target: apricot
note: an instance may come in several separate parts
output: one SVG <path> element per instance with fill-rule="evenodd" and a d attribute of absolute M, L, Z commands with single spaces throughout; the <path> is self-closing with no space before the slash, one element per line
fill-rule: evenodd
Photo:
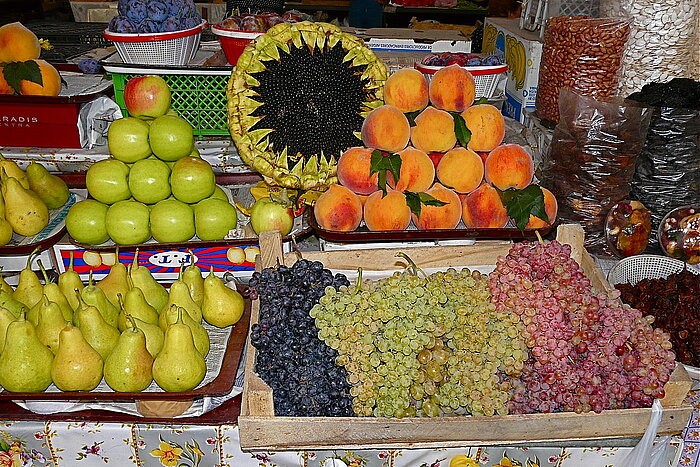
<path fill-rule="evenodd" d="M 378 190 L 378 173 L 370 175 L 372 148 L 356 147 L 348 149 L 342 154 L 337 163 L 337 177 L 341 184 L 357 194 L 368 195 Z"/>
<path fill-rule="evenodd" d="M 424 192 L 447 204 L 440 206 L 421 205 L 420 217 L 412 213 L 412 219 L 417 228 L 423 230 L 446 229 L 454 229 L 459 223 L 461 218 L 462 212 L 460 200 L 457 194 L 439 183 L 435 183 L 430 189 Z"/>
<path fill-rule="evenodd" d="M 462 199 L 462 219 L 465 225 L 470 228 L 504 228 L 508 222 L 509 217 L 505 208 L 496 189 L 488 183 L 484 183 Z"/>
<path fill-rule="evenodd" d="M 442 184 L 450 187 L 459 193 L 468 193 L 478 188 L 482 181 L 484 174 L 484 167 L 481 157 L 472 150 L 460 147 L 458 147 L 449 151 L 441 158 L 436 171 L 437 178 Z"/>
<path fill-rule="evenodd" d="M 428 105 L 429 95 L 429 89 L 428 82 L 424 75 L 419 71 L 413 68 L 402 68 L 390 75 L 385 84 L 384 91 L 385 103 L 397 108 L 403 112 L 412 112 L 422 110 Z"/>
<path fill-rule="evenodd" d="M 15 92 L 13 88 L 8 84 L 4 76 L 4 67 L 0 67 L 0 94 L 14 94 Z"/>
<path fill-rule="evenodd" d="M 429 89 L 429 98 L 431 103 L 436 107 L 444 110 L 461 112 L 471 106 L 475 97 L 475 82 L 470 72 L 456 64 L 439 69 L 433 76 L 430 82 Z"/>
<path fill-rule="evenodd" d="M 357 195 L 347 188 L 341 185 L 332 184 L 327 191 L 321 194 L 314 205 L 314 216 L 320 227 L 326 230 L 337 231 L 351 231 L 356 229 L 359 225 L 363 216 L 363 209 L 361 201 Z"/>
<path fill-rule="evenodd" d="M 25 95 L 52 96 L 57 96 L 61 89 L 61 79 L 58 71 L 50 64 L 44 60 L 34 60 L 39 66 L 42 78 L 42 84 L 35 83 L 31 81 L 25 80 L 20 81 L 20 94 Z"/>
<path fill-rule="evenodd" d="M 31 60 L 39 58 L 41 51 L 39 40 L 34 33 L 19 22 L 4 24 L 0 29 L 0 63 Z"/>
<path fill-rule="evenodd" d="M 531 183 L 534 173 L 534 164 L 531 156 L 524 148 L 516 144 L 505 144 L 497 147 L 491 151 L 487 157 L 485 164 L 485 179 L 497 188 L 501 190 L 505 190 L 511 188 L 521 189 L 526 187 Z"/>
<path fill-rule="evenodd" d="M 405 230 L 411 222 L 411 212 L 406 202 L 405 195 L 399 191 L 389 189 L 384 197 L 382 192 L 378 191 L 368 196 L 364 204 L 364 218 L 365 224 L 369 230 L 374 231 L 401 230 Z"/>
<path fill-rule="evenodd" d="M 428 107 L 415 118 L 415 125 L 411 130 L 411 142 L 414 147 L 427 153 L 434 152 L 445 152 L 451 149 L 455 146 L 457 140 L 454 130 L 454 119 L 448 112 L 432 107 Z"/>
<path fill-rule="evenodd" d="M 536 216 L 530 215 L 529 220 L 525 228 L 528 229 L 539 229 L 547 227 L 553 222 L 555 221 L 558 211 L 558 203 L 555 197 L 551 191 L 543 187 L 541 187 L 544 197 L 545 212 L 550 222 L 546 222 Z"/>
<path fill-rule="evenodd" d="M 504 118 L 500 111 L 495 106 L 488 104 L 482 104 L 469 107 L 461 114 L 465 121 L 466 127 L 471 131 L 471 137 L 467 147 L 474 151 L 483 151 L 487 152 L 492 150 L 501 144 L 505 136 L 505 123 Z"/>
<path fill-rule="evenodd" d="M 404 191 L 421 192 L 427 190 L 433 183 L 435 176 L 435 168 L 432 161 L 428 155 L 422 151 L 410 146 L 398 153 L 401 159 L 401 168 L 399 174 L 399 181 L 395 182 L 391 173 L 388 174 L 388 180 L 395 190 Z"/>
<path fill-rule="evenodd" d="M 395 153 L 405 148 L 408 144 L 410 133 L 410 126 L 407 118 L 400 110 L 395 107 L 388 105 L 383 105 L 371 111 L 364 120 L 361 130 L 361 138 L 365 146 Z"/>

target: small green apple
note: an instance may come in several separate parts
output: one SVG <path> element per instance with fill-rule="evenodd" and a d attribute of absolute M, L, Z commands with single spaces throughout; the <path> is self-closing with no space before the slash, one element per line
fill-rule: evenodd
<path fill-rule="evenodd" d="M 223 200 L 227 202 L 229 201 L 229 199 L 225 191 L 218 185 L 216 185 L 213 194 L 209 197 L 211 198 L 215 198 Z"/>
<path fill-rule="evenodd" d="M 264 231 L 271 231 L 278 230 L 283 236 L 289 234 L 293 227 L 294 217 L 292 209 L 275 202 L 266 197 L 258 199 L 250 210 L 250 222 L 257 235 Z"/>
<path fill-rule="evenodd" d="M 169 243 L 184 242 L 192 238 L 195 234 L 195 223 L 193 210 L 190 205 L 174 199 L 168 199 L 157 202 L 151 209 L 150 218 L 152 236 L 159 242 L 164 243 Z"/>
<path fill-rule="evenodd" d="M 135 117 L 125 117 L 114 121 L 109 125 L 108 134 L 108 149 L 115 159 L 128 163 L 132 163 L 147 157 L 152 153 L 149 141 L 149 124 Z"/>
<path fill-rule="evenodd" d="M 144 204 L 137 201 L 129 200 L 124 200 L 116 203 L 109 207 L 106 216 L 106 227 L 110 237 L 116 244 L 125 245 L 141 244 L 147 241 L 151 236 L 149 224 L 150 214 L 149 208 Z"/>
<path fill-rule="evenodd" d="M 165 161 L 175 161 L 189 155 L 192 151 L 194 143 L 193 132 L 192 126 L 185 120 L 179 117 L 170 115 L 163 115 L 155 119 L 151 124 L 149 128 L 149 138 L 150 146 L 154 154 L 159 158 Z"/>
<path fill-rule="evenodd" d="M 128 183 L 132 196 L 136 200 L 146 204 L 153 204 L 165 199 L 171 194 L 170 181 L 170 169 L 166 163 L 156 158 L 149 158 L 134 163 L 130 170 Z"/>
<path fill-rule="evenodd" d="M 97 245 L 105 242 L 110 238 L 106 228 L 106 216 L 109 206 L 93 199 L 87 199 L 75 203 L 69 210 L 66 216 L 65 222 L 68 233 L 75 240 L 80 243 L 91 245 Z"/>
<path fill-rule="evenodd" d="M 114 159 L 106 159 L 95 163 L 90 166 L 86 175 L 86 186 L 90 195 L 97 200 L 106 204 L 112 204 L 118 201 L 129 199 L 131 195 L 128 184 L 129 168 L 124 162 Z"/>
<path fill-rule="evenodd" d="M 197 237 L 201 240 L 222 240 L 230 230 L 236 227 L 237 219 L 237 213 L 235 208 L 227 201 L 215 198 L 208 198 L 201 201 L 195 205 L 194 210 L 195 224 Z"/>
<path fill-rule="evenodd" d="M 178 200 L 187 203 L 196 203 L 212 195 L 215 189 L 215 176 L 209 163 L 202 159 L 193 157 L 184 157 L 176 162 L 172 169 L 170 180 L 172 193 Z"/>

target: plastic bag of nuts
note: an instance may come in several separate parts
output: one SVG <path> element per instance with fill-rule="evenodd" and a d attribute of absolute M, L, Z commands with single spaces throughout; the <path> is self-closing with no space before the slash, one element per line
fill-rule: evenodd
<path fill-rule="evenodd" d="M 612 97 L 616 93 L 621 62 L 630 31 L 630 20 L 622 19 L 579 17 L 553 17 L 548 20 L 544 38 L 544 45 L 541 62 L 538 89 L 536 99 L 536 115 L 554 125 L 559 121 L 558 99 L 561 88 L 570 88 L 579 94 L 600 98 Z"/>
<path fill-rule="evenodd" d="M 611 254 L 605 235 L 605 223 L 607 215 L 614 205 L 628 197 L 637 158 L 644 144 L 651 113 L 650 109 L 637 106 L 630 102 L 621 103 L 610 103 L 599 101 L 591 97 L 577 95 L 569 89 L 563 89 L 559 100 L 561 119 L 554 132 L 550 148 L 539 167 L 538 177 L 544 186 L 551 190 L 558 202 L 560 222 L 580 223 L 585 229 L 585 246 L 593 253 Z"/>

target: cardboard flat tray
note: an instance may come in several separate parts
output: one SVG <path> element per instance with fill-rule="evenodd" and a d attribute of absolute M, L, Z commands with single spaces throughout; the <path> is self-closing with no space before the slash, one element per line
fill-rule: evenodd
<path fill-rule="evenodd" d="M 418 418 L 326 417 L 278 417 L 274 415 L 274 403 L 271 390 L 254 372 L 255 348 L 248 344 L 245 364 L 246 374 L 239 425 L 241 447 L 244 451 L 318 449 L 372 449 L 445 447 L 566 442 L 573 446 L 578 441 L 588 441 L 596 439 L 637 437 L 645 433 L 651 414 L 651 409 L 626 409 L 580 414 L 569 412 L 560 413 L 495 416 Z M 468 246 L 420 247 L 411 249 L 410 256 L 423 270 L 468 267 L 473 269 L 494 264 L 498 256 L 508 254 L 509 244 L 489 244 Z M 303 255 L 307 260 L 317 260 L 335 272 L 351 272 L 362 266 L 364 278 L 371 273 L 389 275 L 403 265 L 395 256 L 399 249 L 338 251 L 336 252 L 308 252 Z M 692 383 L 683 366 L 679 364 L 665 387 L 664 409 L 658 434 L 679 433 L 684 429 L 692 412 L 692 406 L 683 404 Z M 557 240 L 572 245 L 572 257 L 578 261 L 595 287 L 601 290 L 612 290 L 602 272 L 583 247 L 583 229 L 577 225 L 563 225 L 558 227 Z M 261 237 L 261 259 L 257 262 L 259 268 L 292 263 L 297 259 L 294 254 L 283 255 L 279 233 L 266 231 Z M 255 300 L 252 307 L 251 324 L 258 321 L 259 301 Z"/>
<path fill-rule="evenodd" d="M 97 388 L 91 391 L 81 392 L 62 392 L 52 385 L 45 392 L 35 393 L 14 393 L 0 390 L 0 400 L 35 400 L 58 401 L 111 401 L 152 402 L 164 401 L 173 402 L 187 402 L 199 397 L 223 395 L 230 393 L 233 387 L 238 365 L 245 346 L 251 315 L 251 305 L 250 300 L 246 298 L 244 312 L 240 320 L 232 328 L 225 328 L 216 334 L 217 338 L 212 338 L 212 329 L 218 329 L 206 324 L 212 343 L 212 350 L 216 346 L 221 347 L 220 351 L 211 350 L 206 358 L 208 374 L 199 386 L 189 391 L 177 392 L 166 392 L 159 388 L 154 382 L 145 390 L 141 392 L 117 392 L 108 387 L 103 380 Z M 212 368 L 219 368 L 217 373 L 209 375 Z M 238 291 L 244 292 L 242 285 Z"/>

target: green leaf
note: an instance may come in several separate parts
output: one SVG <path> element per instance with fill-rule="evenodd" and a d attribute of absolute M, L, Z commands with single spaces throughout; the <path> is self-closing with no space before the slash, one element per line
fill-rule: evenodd
<path fill-rule="evenodd" d="M 404 195 L 406 196 L 406 202 L 410 209 L 416 216 L 420 216 L 422 205 L 431 206 L 442 206 L 448 203 L 437 199 L 429 194 L 423 192 L 419 193 L 408 191 L 404 191 Z"/>
<path fill-rule="evenodd" d="M 399 180 L 401 165 L 401 157 L 397 154 L 390 154 L 385 156 L 380 150 L 375 149 L 371 154 L 370 167 L 370 176 L 378 172 L 378 187 L 386 196 L 386 191 L 387 171 L 391 172 L 395 181 Z"/>
<path fill-rule="evenodd" d="M 504 191 L 498 190 L 500 196 L 509 216 L 514 219 L 518 228 L 523 231 L 528 222 L 531 214 L 547 222 L 550 222 L 545 211 L 543 191 L 538 184 L 532 184 L 527 187 L 519 190 L 512 188 Z"/>
<path fill-rule="evenodd" d="M 27 80 L 43 86 L 43 81 L 40 68 L 37 62 L 32 60 L 21 62 L 12 62 L 7 64 L 3 69 L 4 78 L 10 86 L 14 89 L 16 93 L 20 94 L 20 82 L 23 80 Z"/>
<path fill-rule="evenodd" d="M 416 126 L 415 119 L 421 112 L 420 110 L 418 111 L 408 112 L 404 114 L 407 118 L 411 127 Z"/>
<path fill-rule="evenodd" d="M 473 103 L 473 105 L 477 105 L 486 104 L 488 103 L 488 98 L 484 97 L 481 97 Z"/>
<path fill-rule="evenodd" d="M 466 148 L 471 138 L 471 131 L 467 127 L 464 118 L 458 113 L 453 114 L 454 120 L 454 130 L 458 140 L 461 146 Z"/>

